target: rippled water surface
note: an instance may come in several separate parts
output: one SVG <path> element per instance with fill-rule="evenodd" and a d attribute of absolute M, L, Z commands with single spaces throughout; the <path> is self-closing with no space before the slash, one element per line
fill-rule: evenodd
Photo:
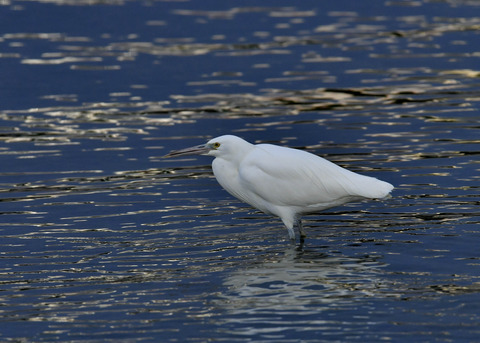
<path fill-rule="evenodd" d="M 480 10 L 478 1 L 268 1 L 8 1 L 0 2 L 0 161 L 0 341 L 10 342 L 95 341 L 196 342 L 248 342 L 389 341 L 474 342 L 480 335 L 479 107 Z M 200 144 L 209 138 L 230 132 L 255 143 L 266 142 L 303 149 L 327 158 L 348 169 L 388 181 L 396 186 L 391 199 L 350 204 L 305 217 L 306 241 L 302 247 L 291 243 L 280 220 L 260 213 L 228 195 L 213 178 L 208 157 L 161 159 L 170 150 Z"/>

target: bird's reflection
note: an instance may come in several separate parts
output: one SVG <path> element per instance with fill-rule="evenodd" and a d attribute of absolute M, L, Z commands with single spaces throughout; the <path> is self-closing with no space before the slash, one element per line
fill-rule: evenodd
<path fill-rule="evenodd" d="M 324 248 L 307 247 L 302 243 L 300 246 L 290 246 L 286 251 L 264 263 L 245 270 L 238 271 L 229 276 L 224 283 L 229 289 L 221 296 L 220 306 L 229 311 L 233 315 L 236 321 L 246 320 L 251 325 L 253 320 L 265 320 L 264 316 L 279 315 L 291 315 L 302 316 L 309 313 L 318 313 L 332 306 L 336 308 L 343 306 L 350 308 L 357 306 L 361 301 L 376 295 L 381 285 L 381 269 L 383 265 L 375 258 L 369 257 L 349 257 L 336 253 L 325 253 Z"/>

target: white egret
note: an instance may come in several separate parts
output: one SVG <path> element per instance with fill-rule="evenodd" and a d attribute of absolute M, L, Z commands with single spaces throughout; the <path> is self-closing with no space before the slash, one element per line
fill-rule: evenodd
<path fill-rule="evenodd" d="M 379 199 L 387 197 L 394 187 L 390 184 L 377 179 L 352 172 L 316 155 L 300 150 L 268 144 L 252 144 L 238 137 L 231 135 L 225 135 L 210 140 L 205 144 L 171 152 L 163 157 L 173 157 L 196 154 L 207 155 L 215 157 L 212 164 L 213 173 L 221 186 L 233 196 L 266 213 L 280 217 L 287 229 L 290 239 L 295 240 L 294 226 L 298 227 L 302 242 L 305 236 L 301 221 L 301 215 L 308 213 L 316 212 L 353 201 L 365 199 Z"/>

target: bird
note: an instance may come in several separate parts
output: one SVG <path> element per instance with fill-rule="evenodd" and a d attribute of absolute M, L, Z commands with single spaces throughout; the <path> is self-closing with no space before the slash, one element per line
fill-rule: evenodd
<path fill-rule="evenodd" d="M 296 240 L 295 227 L 299 230 L 301 244 L 306 236 L 301 219 L 302 215 L 309 213 L 314 213 L 350 202 L 366 199 L 381 199 L 388 198 L 394 186 L 389 183 L 378 179 L 353 172 L 337 165 L 321 157 L 303 150 L 269 144 L 252 144 L 241 138 L 233 135 L 223 135 L 212 139 L 204 144 L 170 152 L 163 158 L 168 158 L 189 155 L 206 155 L 215 157 L 212 163 L 213 173 L 220 185 L 229 193 L 240 200 L 265 213 L 279 217 L 287 229 L 289 237 L 292 241 Z"/>

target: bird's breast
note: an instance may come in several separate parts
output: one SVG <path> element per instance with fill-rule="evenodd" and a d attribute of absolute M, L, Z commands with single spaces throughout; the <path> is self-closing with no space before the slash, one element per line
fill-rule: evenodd
<path fill-rule="evenodd" d="M 232 163 L 223 159 L 217 158 L 212 162 L 212 169 L 215 176 L 220 185 L 226 190 L 233 195 L 239 197 L 234 193 L 239 193 L 240 187 L 238 176 L 238 168 Z"/>
<path fill-rule="evenodd" d="M 264 201 L 255 193 L 255 190 L 251 189 L 242 182 L 239 172 L 239 168 L 232 162 L 217 158 L 213 161 L 212 166 L 213 172 L 217 180 L 222 187 L 233 196 L 242 201 L 266 213 L 272 213 L 271 209 L 266 206 Z"/>

